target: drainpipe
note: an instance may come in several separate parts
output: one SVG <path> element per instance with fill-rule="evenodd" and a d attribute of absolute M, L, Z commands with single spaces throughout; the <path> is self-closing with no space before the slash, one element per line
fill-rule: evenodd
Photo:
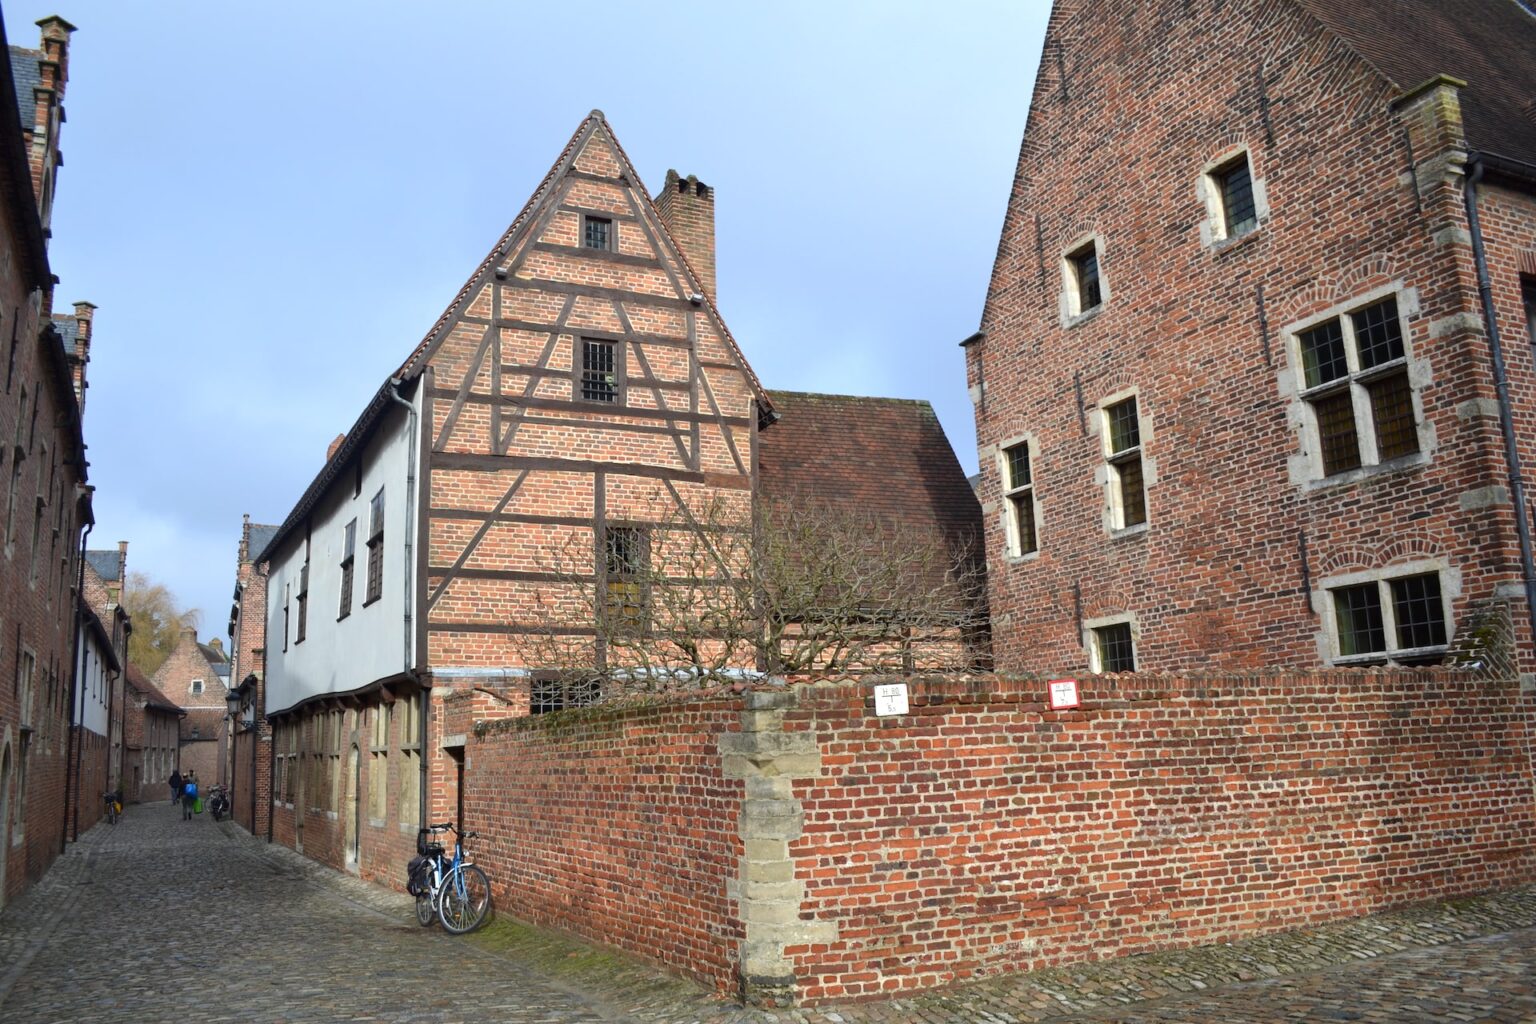
<path fill-rule="evenodd" d="M 1464 199 L 1470 230 L 1479 291 L 1493 365 L 1510 486 L 1521 553 L 1521 568 L 1532 638 L 1536 641 L 1536 569 L 1533 565 L 1533 550 L 1522 471 L 1510 401 L 1506 367 L 1503 355 L 1477 207 L 1477 188 L 1486 169 L 1479 153 L 1469 154 L 1468 162 L 1472 168 L 1464 187 Z"/>
<path fill-rule="evenodd" d="M 78 643 L 82 620 L 80 604 L 83 599 L 83 573 L 85 561 L 84 555 L 94 523 L 88 522 L 81 536 L 77 568 L 77 585 L 74 591 L 73 632 L 71 640 L 70 727 L 67 739 L 66 762 L 65 813 L 61 828 L 61 845 L 69 841 L 71 821 L 75 839 L 78 839 L 80 771 L 79 761 L 82 756 L 82 745 L 77 739 L 78 726 L 83 722 L 83 709 L 76 706 L 84 701 L 80 686 L 80 661 L 84 654 Z M 68 778 L 68 765 L 75 761 L 75 794 L 72 802 Z M 110 757 L 110 715 L 108 729 L 108 756 Z"/>
<path fill-rule="evenodd" d="M 403 382 L 398 378 L 390 378 L 389 397 L 407 410 L 408 419 L 407 434 L 407 466 L 403 586 L 404 594 L 403 671 L 410 678 L 420 679 L 414 670 L 412 657 L 414 588 L 413 577 L 414 557 L 411 531 L 415 529 L 415 507 L 417 480 L 416 452 L 417 412 L 413 404 L 400 396 L 399 387 Z M 423 695 L 420 726 L 419 785 L 419 822 L 426 824 L 427 819 L 430 698 L 430 689 L 422 688 Z"/>

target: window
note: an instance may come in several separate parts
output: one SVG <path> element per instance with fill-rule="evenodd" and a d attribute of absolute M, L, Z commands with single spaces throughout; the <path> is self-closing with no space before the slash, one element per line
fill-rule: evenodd
<path fill-rule="evenodd" d="M 1438 663 L 1448 644 L 1447 614 L 1438 571 L 1378 579 L 1327 590 L 1333 606 L 1336 660 L 1354 665 L 1391 661 L 1411 664 Z"/>
<path fill-rule="evenodd" d="M 1100 271 L 1097 242 L 1090 242 L 1069 254 L 1067 258 L 1068 294 L 1068 315 L 1081 316 L 1099 308 L 1103 301 L 1103 288 Z"/>
<path fill-rule="evenodd" d="M 1136 667 L 1132 626 L 1129 622 L 1114 622 L 1091 628 L 1092 646 L 1091 652 L 1092 670 L 1099 673 L 1134 672 Z"/>
<path fill-rule="evenodd" d="M 200 679 L 193 679 L 190 684 L 189 692 L 193 695 L 201 695 L 204 691 L 204 680 Z"/>
<path fill-rule="evenodd" d="M 391 705 L 379 705 L 372 709 L 372 724 L 368 786 L 369 790 L 369 818 L 383 820 L 387 812 L 388 751 L 390 743 Z"/>
<path fill-rule="evenodd" d="M 581 386 L 581 396 L 584 400 L 617 404 L 620 398 L 617 369 L 617 342 L 582 339 Z"/>
<path fill-rule="evenodd" d="M 307 613 L 310 559 L 310 539 L 306 535 L 305 548 L 305 561 L 301 568 L 297 598 L 297 622 L 295 643 L 301 643 L 305 640 L 307 633 Z"/>
<path fill-rule="evenodd" d="M 566 678 L 557 676 L 533 677 L 530 686 L 530 714 L 543 714 L 573 708 L 589 706 L 601 700 L 602 688 L 601 680 L 595 677 Z"/>
<path fill-rule="evenodd" d="M 644 630 L 648 601 L 646 573 L 649 567 L 649 537 L 643 527 L 627 526 L 609 526 L 606 530 L 606 571 L 607 613 L 614 628 L 629 631 Z"/>
<path fill-rule="evenodd" d="M 398 817 L 401 824 L 417 825 L 420 821 L 420 808 L 421 728 L 424 694 L 418 693 L 401 701 L 402 710 L 400 744 L 401 754 L 399 784 L 399 800 Z"/>
<path fill-rule="evenodd" d="M 1318 470 L 1326 477 L 1420 452 L 1420 445 L 1403 330 L 1395 295 L 1320 322 L 1295 334 L 1303 398 L 1309 410 Z"/>
<path fill-rule="evenodd" d="M 1123 529 L 1143 524 L 1147 521 L 1139 416 L 1136 397 L 1133 396 L 1105 407 L 1103 414 L 1110 492 L 1112 529 Z"/>
<path fill-rule="evenodd" d="M 382 486 L 370 503 L 370 532 L 368 542 L 368 577 L 364 603 L 364 607 L 380 599 L 382 591 L 382 568 L 384 525 L 384 490 Z"/>
<path fill-rule="evenodd" d="M 611 251 L 615 249 L 616 235 L 612 218 L 587 215 L 583 217 L 583 244 L 585 248 Z"/>
<path fill-rule="evenodd" d="M 1013 556 L 1020 556 L 1038 551 L 1030 445 L 1028 441 L 1003 449 L 1004 489 L 1007 508 L 1006 523 L 1008 553 Z"/>
<path fill-rule="evenodd" d="M 1257 211 L 1247 153 L 1220 168 L 1212 175 L 1219 194 L 1221 210 L 1221 236 L 1227 239 L 1237 238 L 1254 230 L 1258 225 Z"/>
<path fill-rule="evenodd" d="M 338 619 L 343 619 L 350 615 L 352 603 L 356 529 L 356 518 L 346 524 L 344 532 L 343 555 L 340 566 L 341 572 L 340 598 Z"/>
<path fill-rule="evenodd" d="M 1522 277 L 1521 282 L 1521 288 L 1527 332 L 1530 345 L 1536 351 L 1536 278 Z"/>

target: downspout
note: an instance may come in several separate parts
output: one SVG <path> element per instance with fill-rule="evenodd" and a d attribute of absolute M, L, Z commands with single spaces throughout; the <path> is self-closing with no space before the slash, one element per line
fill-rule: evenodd
<path fill-rule="evenodd" d="M 71 723 L 67 739 L 66 766 L 75 761 L 75 794 L 72 802 L 67 769 L 65 792 L 65 813 L 61 828 L 61 844 L 69 842 L 72 821 L 74 838 L 78 840 L 78 823 L 80 772 L 79 760 L 82 756 L 82 745 L 77 739 L 77 731 L 83 720 L 83 695 L 80 685 L 80 662 L 83 656 L 79 641 L 82 616 L 80 606 L 83 596 L 83 573 L 85 561 L 84 555 L 94 523 L 88 522 L 81 536 L 77 568 L 77 585 L 74 591 L 74 599 L 70 696 Z M 108 728 L 108 755 L 110 758 L 110 714 Z"/>
<path fill-rule="evenodd" d="M 414 669 L 412 656 L 414 585 L 413 581 L 414 549 L 412 532 L 415 528 L 415 510 L 417 479 L 416 454 L 417 412 L 413 404 L 399 395 L 400 378 L 391 378 L 389 382 L 389 397 L 407 410 L 407 465 L 403 585 L 404 589 L 403 652 L 402 670 L 408 677 L 420 680 Z M 418 759 L 419 823 L 427 823 L 430 698 L 430 688 L 421 688 L 423 696 L 420 720 L 420 755 Z"/>
<path fill-rule="evenodd" d="M 1521 568 L 1532 638 L 1536 641 L 1536 570 L 1533 566 L 1533 551 L 1522 470 L 1511 407 L 1506 367 L 1503 355 L 1477 207 L 1477 187 L 1484 174 L 1484 165 L 1479 154 L 1473 152 L 1467 159 L 1472 168 L 1464 187 L 1464 199 L 1470 230 L 1479 291 L 1493 365 L 1510 485 L 1521 555 Z"/>

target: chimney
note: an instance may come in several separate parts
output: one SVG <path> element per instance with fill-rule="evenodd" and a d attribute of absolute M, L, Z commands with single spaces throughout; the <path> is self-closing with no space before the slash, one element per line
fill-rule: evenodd
<path fill-rule="evenodd" d="M 682 179 L 675 170 L 668 169 L 665 183 L 655 203 L 663 224 L 681 249 L 684 256 L 699 278 L 701 287 L 712 302 L 716 299 L 716 257 L 714 201 L 713 190 L 692 175 Z"/>
<path fill-rule="evenodd" d="M 216 652 L 222 655 L 223 653 L 223 646 L 221 638 L 215 637 L 209 640 L 207 645 Z"/>
<path fill-rule="evenodd" d="M 124 540 L 118 542 L 118 569 L 116 582 L 107 585 L 109 603 L 116 605 L 121 603 L 121 598 L 126 585 L 126 565 L 128 541 Z"/>
<path fill-rule="evenodd" d="M 93 329 L 93 316 L 96 305 L 86 301 L 74 302 L 75 317 L 77 325 L 77 333 L 74 358 L 71 367 L 75 392 L 80 412 L 83 419 L 85 401 L 85 391 L 88 386 L 86 367 L 88 362 Z"/>
<path fill-rule="evenodd" d="M 238 560 L 241 565 L 250 560 L 250 516 L 247 512 L 243 517 L 243 521 Z"/>
<path fill-rule="evenodd" d="M 51 222 L 55 172 L 62 161 L 59 151 L 59 132 L 64 119 L 63 102 L 68 75 L 70 37 L 75 27 L 58 16 L 48 16 L 35 23 L 41 28 L 40 55 L 38 61 L 39 80 L 32 97 L 21 97 L 24 109 L 30 100 L 33 117 L 22 116 L 22 127 L 29 141 L 34 192 L 46 238 Z M 41 142 L 35 137 L 38 127 L 44 132 Z"/>
<path fill-rule="evenodd" d="M 346 435 L 342 434 L 338 434 L 328 447 L 326 459 L 328 464 L 346 439 Z"/>

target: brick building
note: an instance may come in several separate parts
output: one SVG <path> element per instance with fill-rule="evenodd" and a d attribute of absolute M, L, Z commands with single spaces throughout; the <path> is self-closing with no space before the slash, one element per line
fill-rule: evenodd
<path fill-rule="evenodd" d="M 170 800 L 169 776 L 180 767 L 180 720 L 186 713 L 156 688 L 149 678 L 135 665 L 128 663 L 125 675 L 125 714 L 124 731 L 125 743 L 122 786 L 125 802 L 137 803 Z"/>
<path fill-rule="evenodd" d="M 237 702 L 229 722 L 232 750 L 231 800 L 234 819 L 253 834 L 272 835 L 271 771 L 273 766 L 272 729 L 264 714 L 257 713 L 266 706 L 263 663 L 266 604 L 266 576 L 254 559 L 269 545 L 279 529 L 274 525 L 253 524 L 245 515 L 238 549 L 236 583 L 227 629 L 231 647 L 230 679 Z"/>
<path fill-rule="evenodd" d="M 1534 671 L 1527 471 L 1536 459 L 1536 128 L 1528 102 L 1536 90 L 1536 16 L 1516 0 L 1386 0 L 1368 5 L 1302 0 L 1164 0 L 1146 3 L 1058 2 L 1052 14 L 980 330 L 965 346 L 980 448 L 995 653 L 1000 670 L 1207 670 L 1435 663 L 1458 649 L 1487 662 L 1489 639 L 1513 630 L 1521 670 Z"/>
<path fill-rule="evenodd" d="M 226 725 L 229 663 L 220 647 L 199 642 L 194 627 L 185 626 L 181 630 L 176 644 L 150 679 L 153 685 L 170 703 L 181 709 L 178 763 L 182 772 L 194 771 L 203 789 L 225 779 L 228 769 L 227 730 Z"/>
<path fill-rule="evenodd" d="M 76 646 L 76 667 L 73 679 L 75 737 L 70 749 L 70 776 L 67 810 L 71 840 L 101 817 L 103 808 L 102 793 L 119 790 L 125 776 L 124 726 L 127 707 L 123 667 L 127 665 L 127 646 L 132 626 L 121 600 L 126 573 L 127 541 L 121 541 L 115 549 L 86 550 L 79 566 L 79 605 Z"/>
<path fill-rule="evenodd" d="M 594 629 L 593 593 L 608 615 L 643 606 L 653 595 L 637 582 L 649 567 L 678 565 L 679 533 L 708 534 L 697 522 L 720 508 L 749 522 L 758 495 L 760 460 L 790 493 L 797 465 L 807 491 L 830 486 L 787 441 L 844 450 L 870 444 L 871 486 L 910 526 L 977 530 L 978 507 L 928 405 L 819 396 L 783 396 L 804 411 L 806 429 L 773 444 L 777 399 L 763 390 L 715 306 L 714 193 L 695 179 L 670 172 L 654 203 L 599 111 L 583 122 L 527 204 L 427 335 L 385 382 L 349 432 L 332 443 L 320 474 L 259 552 L 247 523 L 236 602 L 237 660 L 259 645 L 265 670 L 240 666 L 236 674 L 273 724 L 272 835 L 320 860 L 396 883 L 421 821 L 459 812 L 465 735 L 444 729 L 443 701 L 454 692 L 492 692 L 504 713 L 524 715 L 580 706 L 625 690 L 663 685 Z M 699 658 L 738 675 L 757 669 L 752 653 L 705 632 Z M 252 637 L 254 581 L 245 572 L 251 554 L 265 572 L 265 634 Z M 559 572 L 549 557 L 575 551 L 575 571 Z M 859 426 L 866 420 L 897 426 L 893 434 Z"/>
<path fill-rule="evenodd" d="M 42 20 L 39 48 L 2 47 L 7 63 L 0 76 L 0 340 L 5 355 L 0 366 L 0 479 L 5 488 L 0 557 L 0 677 L 10 681 L 0 687 L 0 902 L 39 877 L 62 848 L 67 832 L 70 750 L 77 736 L 71 722 L 79 530 L 91 520 L 77 382 L 84 389 L 84 359 L 69 353 L 53 317 L 53 280 L 47 257 L 48 225 L 53 204 L 72 26 L 57 17 Z"/>

